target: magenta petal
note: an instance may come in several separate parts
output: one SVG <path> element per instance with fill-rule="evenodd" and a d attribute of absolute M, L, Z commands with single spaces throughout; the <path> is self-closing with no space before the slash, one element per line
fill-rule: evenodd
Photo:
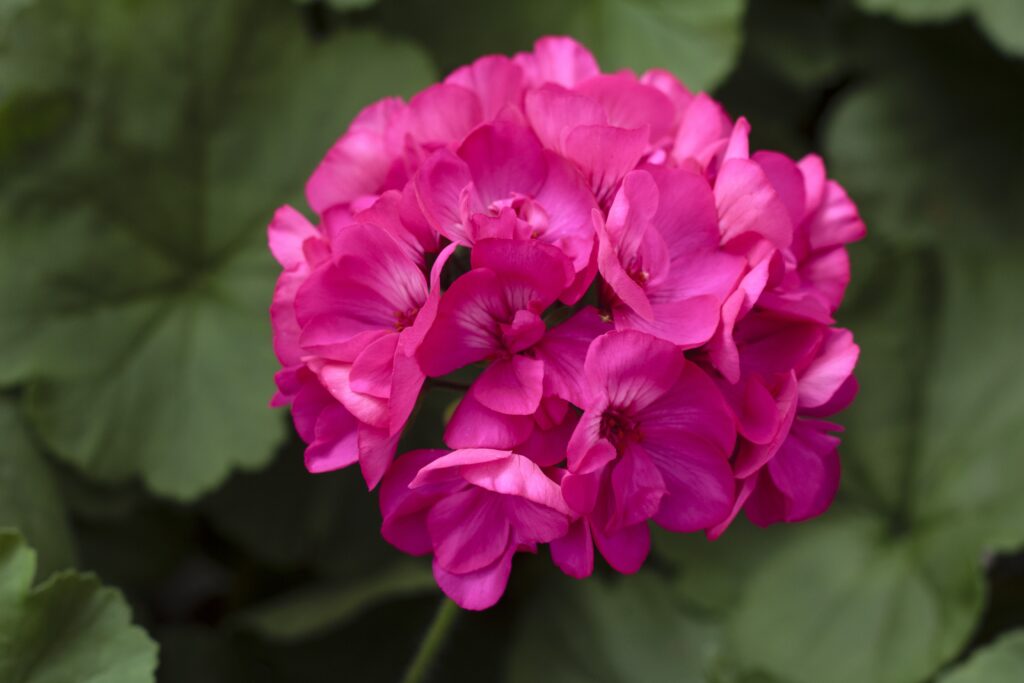
<path fill-rule="evenodd" d="M 444 436 L 445 442 L 452 449 L 479 448 L 510 449 L 528 439 L 534 428 L 534 420 L 528 415 L 511 415 L 499 413 L 484 406 L 469 392 L 463 397 L 448 423 Z"/>
<path fill-rule="evenodd" d="M 605 321 L 595 308 L 589 306 L 582 309 L 571 318 L 551 329 L 533 349 L 536 358 L 544 362 L 545 394 L 557 396 L 579 406 L 584 406 L 586 401 L 585 379 L 583 372 L 584 362 L 591 342 L 602 334 L 611 331 L 611 325 Z"/>
<path fill-rule="evenodd" d="M 268 228 L 268 240 L 270 249 L 276 260 L 286 269 L 294 268 L 307 263 L 303 252 L 303 243 L 310 238 L 320 238 L 320 232 L 300 213 L 290 206 L 285 205 L 277 209 Z"/>
<path fill-rule="evenodd" d="M 436 319 L 442 293 L 441 276 L 444 267 L 452 254 L 458 246 L 456 243 L 450 243 L 438 255 L 431 269 L 428 295 L 426 301 L 421 308 L 412 326 L 402 331 L 400 342 L 400 352 L 408 356 L 413 356 Z"/>
<path fill-rule="evenodd" d="M 799 407 L 804 408 L 817 408 L 828 402 L 851 376 L 859 356 L 859 347 L 854 343 L 852 332 L 844 329 L 830 329 L 818 355 L 799 376 Z"/>
<path fill-rule="evenodd" d="M 846 244 L 863 238 L 865 234 L 865 227 L 857 209 L 842 187 L 834 181 L 828 181 L 825 186 L 824 196 L 818 209 L 810 218 L 806 228 L 811 249 L 819 249 Z"/>
<path fill-rule="evenodd" d="M 506 301 L 505 291 L 497 275 L 489 269 L 476 269 L 458 278 L 441 297 L 435 320 L 418 348 L 416 356 L 425 374 L 431 377 L 442 376 L 462 367 L 485 359 L 501 350 L 500 321 L 507 320 L 513 316 Z"/>
<path fill-rule="evenodd" d="M 640 410 L 659 398 L 674 385 L 684 366 L 683 354 L 672 344 L 644 333 L 633 331 L 609 332 L 595 340 L 588 351 L 584 366 L 584 371 L 593 395 L 605 395 L 613 406 Z"/>
<path fill-rule="evenodd" d="M 650 132 L 650 140 L 654 144 L 669 134 L 675 117 L 672 103 L 665 95 L 655 88 L 640 83 L 632 73 L 620 73 L 596 76 L 580 84 L 575 90 L 599 103 L 603 107 L 610 125 L 629 129 L 647 126 Z"/>
<path fill-rule="evenodd" d="M 446 143 L 457 142 L 467 135 L 483 118 L 479 99 L 472 91 L 454 84 L 443 83 L 431 86 L 411 98 L 408 106 L 410 134 L 421 144 L 435 142 Z"/>
<path fill-rule="evenodd" d="M 328 152 L 307 183 L 306 194 L 310 207 L 320 214 L 333 206 L 346 204 L 359 197 L 378 193 L 385 189 L 400 151 L 405 132 L 404 120 L 406 105 L 400 98 L 384 98 L 360 112 L 350 126 L 348 131 Z"/>
<path fill-rule="evenodd" d="M 594 540 L 601 554 L 612 568 L 621 573 L 626 574 L 634 573 L 641 568 L 650 550 L 650 532 L 648 526 L 645 522 L 620 529 L 612 533 L 605 533 L 596 528 L 592 529 Z"/>
<path fill-rule="evenodd" d="M 793 225 L 798 225 L 804 217 L 806 201 L 804 179 L 803 175 L 795 162 L 785 155 L 778 152 L 766 151 L 759 151 L 753 156 L 753 160 L 759 164 L 789 213 Z"/>
<path fill-rule="evenodd" d="M 358 461 L 359 453 L 357 434 L 359 423 L 343 406 L 335 404 L 326 408 L 320 415 L 316 424 L 315 439 L 305 450 L 304 459 L 307 470 L 312 473 L 320 473 L 344 468 Z"/>
<path fill-rule="evenodd" d="M 364 349 L 354 360 L 349 377 L 350 385 L 353 391 L 381 398 L 387 399 L 391 393 L 391 387 L 394 370 L 395 352 L 398 345 L 399 334 L 388 334 L 379 338 Z"/>
<path fill-rule="evenodd" d="M 652 306 L 652 316 L 649 321 L 627 308 L 619 306 L 614 309 L 616 328 L 621 330 L 628 329 L 641 331 L 671 342 L 683 349 L 691 349 L 702 345 L 713 336 L 719 324 L 720 312 L 720 302 L 713 296 L 703 295 L 676 301 L 658 302 Z"/>
<path fill-rule="evenodd" d="M 759 477 L 758 484 L 746 507 L 748 516 L 755 524 L 764 525 L 779 521 L 792 522 L 802 521 L 818 515 L 826 510 L 834 497 L 839 483 L 840 467 L 837 451 L 838 439 L 826 433 L 831 424 L 813 421 L 797 421 L 789 437 Z"/>
<path fill-rule="evenodd" d="M 683 114 L 671 154 L 672 158 L 678 165 L 683 166 L 689 161 L 694 161 L 702 171 L 709 165 L 714 155 L 724 148 L 731 128 L 730 119 L 720 105 L 704 93 L 699 93 L 690 103 Z"/>
<path fill-rule="evenodd" d="M 570 473 L 564 476 L 561 483 L 563 497 L 568 507 L 577 514 L 586 515 L 594 511 L 601 491 L 601 471 L 579 474 Z M 611 449 L 611 457 L 615 455 L 614 449 Z"/>
<path fill-rule="evenodd" d="M 464 141 L 456 153 L 467 163 L 473 183 L 483 205 L 488 206 L 493 202 L 511 197 L 515 194 L 533 196 L 540 190 L 546 177 L 547 166 L 541 145 L 532 131 L 522 126 L 503 122 L 497 122 L 476 128 Z"/>
<path fill-rule="evenodd" d="M 516 355 L 510 358 L 494 360 L 476 380 L 470 390 L 476 400 L 486 407 L 501 413 L 512 415 L 530 415 L 536 411 L 543 395 L 544 365 L 543 361 Z"/>
<path fill-rule="evenodd" d="M 438 232 L 454 242 L 469 246 L 468 226 L 464 225 L 461 210 L 461 205 L 463 194 L 472 182 L 469 169 L 465 162 L 448 149 L 443 148 L 432 155 L 424 162 L 415 178 L 415 191 L 425 219 Z"/>
<path fill-rule="evenodd" d="M 473 268 L 486 268 L 498 274 L 504 287 L 506 299 L 513 309 L 530 309 L 539 312 L 555 301 L 572 279 L 573 273 L 571 264 L 565 255 L 556 247 L 535 241 L 528 241 L 505 239 L 486 239 L 477 243 L 472 251 L 471 260 Z"/>
<path fill-rule="evenodd" d="M 461 607 L 468 610 L 483 610 L 495 605 L 504 593 L 511 570 L 512 559 L 516 551 L 515 546 L 510 546 L 499 558 L 489 565 L 475 571 L 458 574 L 446 570 L 436 557 L 433 563 L 433 571 L 435 579 L 444 593 Z"/>
<path fill-rule="evenodd" d="M 588 522 L 583 517 L 573 522 L 565 536 L 551 541 L 550 546 L 553 563 L 568 576 L 579 579 L 586 578 L 592 574 L 594 563 L 594 546 Z"/>
<path fill-rule="evenodd" d="M 434 547 L 436 559 L 439 565 L 447 571 L 462 574 L 480 569 L 492 563 L 504 553 L 510 542 L 511 528 L 501 496 L 474 487 L 451 495 L 437 502 L 428 514 L 427 525 Z"/>
<path fill-rule="evenodd" d="M 422 555 L 432 551 L 432 545 L 426 525 L 427 513 L 436 501 L 451 494 L 457 487 L 462 486 L 462 482 L 410 489 L 409 484 L 421 468 L 444 454 L 442 450 L 421 450 L 404 454 L 396 459 L 381 483 L 379 498 L 383 520 L 381 529 L 382 537 L 403 552 L 414 555 Z"/>
<path fill-rule="evenodd" d="M 587 179 L 594 194 L 600 204 L 610 201 L 622 178 L 636 167 L 646 148 L 649 135 L 647 128 L 627 129 L 602 125 L 578 126 L 566 136 L 564 147 L 566 157 L 577 164 Z"/>
<path fill-rule="evenodd" d="M 529 458 L 542 467 L 550 467 L 561 463 L 566 460 L 568 444 L 577 422 L 576 416 L 568 413 L 560 423 L 546 428 L 537 425 L 527 437 L 519 442 L 516 448 L 517 452 Z"/>
<path fill-rule="evenodd" d="M 561 509 L 556 509 L 521 498 L 510 498 L 506 505 L 509 517 L 518 541 L 524 543 L 544 543 L 552 541 L 565 535 L 569 528 L 568 510 L 563 503 Z"/>
<path fill-rule="evenodd" d="M 597 63 L 592 54 L 582 45 L 571 38 L 558 36 L 548 36 L 536 40 L 533 53 L 520 53 L 515 56 L 515 60 L 523 69 L 529 83 L 534 86 L 549 82 L 569 88 L 600 73 Z"/>
<path fill-rule="evenodd" d="M 774 457 L 789 432 L 797 411 L 797 382 L 792 372 L 785 376 L 773 391 L 775 397 L 776 411 L 775 427 L 772 437 L 763 443 L 742 442 L 737 452 L 734 464 L 735 473 L 738 478 L 747 478 L 756 472 Z"/>
<path fill-rule="evenodd" d="M 369 490 L 373 490 L 382 479 L 394 459 L 400 434 L 389 435 L 387 430 L 363 424 L 358 428 L 359 465 Z"/>
<path fill-rule="evenodd" d="M 667 492 L 654 519 L 661 527 L 675 532 L 686 533 L 709 528 L 727 518 L 732 508 L 735 494 L 733 473 L 724 454 L 696 440 L 689 441 L 679 440 L 671 447 L 667 444 L 659 443 L 657 449 L 651 445 L 647 446 L 662 473 Z"/>
<path fill-rule="evenodd" d="M 471 64 L 457 69 L 445 79 L 445 83 L 457 85 L 475 93 L 481 105 L 484 120 L 492 120 L 506 105 L 518 105 L 521 96 L 523 76 L 521 68 L 510 59 L 502 55 L 489 55 L 480 58 Z"/>
<path fill-rule="evenodd" d="M 618 529 L 646 521 L 656 514 L 663 498 L 667 492 L 666 483 L 656 463 L 642 447 L 630 446 L 620 456 L 618 460 L 611 465 L 610 485 L 612 494 L 612 504 L 611 514 L 605 522 L 605 530 Z"/>
<path fill-rule="evenodd" d="M 404 427 L 414 409 L 424 383 L 426 379 L 415 359 L 400 352 L 394 356 L 394 369 L 391 379 L 391 386 L 389 400 L 389 434 L 393 436 L 399 433 Z"/>
<path fill-rule="evenodd" d="M 792 240 L 793 226 L 786 208 L 762 169 L 755 161 L 732 159 L 723 164 L 715 181 L 714 192 L 718 209 L 723 243 L 749 233 L 755 233 L 762 236 L 780 248 L 788 247 Z"/>
<path fill-rule="evenodd" d="M 531 126 L 545 147 L 558 152 L 563 152 L 566 135 L 579 125 L 602 125 L 608 123 L 603 109 L 600 105 L 589 98 L 554 84 L 547 84 L 539 88 L 528 92 L 525 97 L 524 108 Z"/>

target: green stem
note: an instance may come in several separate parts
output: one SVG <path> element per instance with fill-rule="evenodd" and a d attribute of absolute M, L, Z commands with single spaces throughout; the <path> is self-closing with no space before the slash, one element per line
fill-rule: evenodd
<path fill-rule="evenodd" d="M 445 642 L 451 631 L 459 610 L 458 605 L 446 596 L 440 604 L 414 658 L 406 670 L 402 683 L 424 683 L 431 668 L 443 648 Z"/>

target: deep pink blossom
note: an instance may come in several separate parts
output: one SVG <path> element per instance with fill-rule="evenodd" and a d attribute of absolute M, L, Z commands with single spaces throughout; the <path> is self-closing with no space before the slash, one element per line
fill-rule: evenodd
<path fill-rule="evenodd" d="M 387 98 L 364 108 L 316 167 L 305 188 L 315 222 L 288 206 L 277 210 L 268 231 L 270 249 L 282 267 L 270 306 L 274 350 L 281 365 L 272 406 L 289 405 L 310 472 L 323 472 L 358 464 L 370 489 L 379 484 L 383 537 L 406 553 L 431 556 L 440 588 L 466 609 L 492 606 L 505 591 L 514 555 L 549 543 L 552 560 L 565 574 L 582 579 L 594 571 L 595 551 L 620 573 L 639 571 L 649 551 L 651 522 L 675 533 L 704 531 L 713 540 L 742 512 L 757 525 L 802 521 L 826 511 L 839 486 L 839 426 L 827 420 L 850 404 L 857 391 L 858 345 L 834 320 L 851 276 L 846 246 L 865 234 L 856 206 L 813 154 L 796 161 L 776 152 L 750 150 L 750 122 L 733 118 L 707 93 L 694 93 L 668 71 L 602 73 L 591 52 L 569 37 L 544 37 L 528 53 L 484 56 L 406 100 Z M 407 429 L 421 401 L 435 401 L 441 387 L 464 389 L 443 427 L 444 450 L 414 450 L 395 459 L 399 441 L 436 430 Z"/>

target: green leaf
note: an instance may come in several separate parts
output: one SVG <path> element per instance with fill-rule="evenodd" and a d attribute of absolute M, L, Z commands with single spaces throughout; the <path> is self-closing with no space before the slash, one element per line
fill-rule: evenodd
<path fill-rule="evenodd" d="M 367 9 L 375 5 L 378 0 L 324 0 L 325 4 L 334 10 L 341 12 L 348 12 Z M 294 0 L 301 5 L 310 5 L 315 3 L 319 0 Z"/>
<path fill-rule="evenodd" d="M 0 383 L 29 382 L 28 406 L 42 438 L 58 455 L 99 480 L 118 480 L 139 475 L 156 494 L 191 499 L 216 486 L 233 467 L 253 468 L 265 465 L 283 434 L 284 416 L 267 409 L 275 368 L 266 313 L 277 269 L 265 245 L 264 227 L 278 203 L 295 199 L 320 156 L 358 110 L 377 98 L 424 86 L 432 74 L 423 56 L 410 46 L 360 30 L 341 31 L 321 43 L 307 36 L 300 11 L 288 4 L 236 0 L 220 3 L 41 0 L 17 15 L 0 57 L 0 118 L 15 115 L 28 132 L 0 138 L 0 302 Z"/>
<path fill-rule="evenodd" d="M 992 42 L 1008 54 L 1017 56 L 1024 55 L 1024 5 L 1014 0 L 857 0 L 857 4 L 866 11 L 887 14 L 908 22 L 928 22 L 947 21 L 969 13 Z"/>
<path fill-rule="evenodd" d="M 693 90 L 710 89 L 726 77 L 739 55 L 745 0 L 722 0 L 711 3 L 700 0 L 568 0 L 562 3 L 543 0 L 521 0 L 511 12 L 506 5 L 468 0 L 439 3 L 428 0 L 392 0 L 382 3 L 382 17 L 388 27 L 415 36 L 429 48 L 443 70 L 451 70 L 484 54 L 530 50 L 534 40 L 542 35 L 567 34 L 580 40 L 592 50 L 605 71 L 628 68 L 638 71 L 656 67 L 673 71 Z"/>
<path fill-rule="evenodd" d="M 0 398 L 0 527 L 16 527 L 38 551 L 41 573 L 48 574 L 55 570 L 72 566 L 75 562 L 75 552 L 66 512 L 54 481 L 50 466 L 34 446 L 25 431 L 16 406 L 11 399 Z"/>
<path fill-rule="evenodd" d="M 864 51 L 873 55 L 868 66 L 876 72 L 838 97 L 826 126 L 826 145 L 831 170 L 862 207 L 869 230 L 905 245 L 919 246 L 938 242 L 996 249 L 1007 239 L 1020 240 L 1019 216 L 1024 215 L 1024 174 L 1018 160 L 1024 149 L 1019 123 L 1024 115 L 1024 99 L 1007 96 L 1024 88 L 1024 75 L 1021 70 L 1000 60 L 959 32 L 938 33 L 925 41 L 905 32 L 892 34 L 893 48 L 878 48 L 879 35 L 869 31 L 864 37 Z"/>
<path fill-rule="evenodd" d="M 509 683 L 555 683 L 610 683 L 642 681 L 646 683 L 686 683 L 703 681 L 715 647 L 715 629 L 687 615 L 676 601 L 667 583 L 649 571 L 610 582 L 594 577 L 578 582 L 563 577 L 534 595 L 520 616 L 517 632 L 509 659 Z"/>
<path fill-rule="evenodd" d="M 721 0 L 711 3 L 700 0 L 594 0 L 589 2 L 581 2 L 571 30 L 594 50 L 605 70 L 631 68 L 638 71 L 654 68 L 668 69 L 676 74 L 693 90 L 708 90 L 723 80 L 734 64 L 739 52 L 745 0 Z"/>
<path fill-rule="evenodd" d="M 1024 630 L 1016 630 L 1002 636 L 995 642 L 977 651 L 965 662 L 955 667 L 939 679 L 939 683 L 1013 683 L 1024 679 Z"/>
<path fill-rule="evenodd" d="M 157 647 L 140 627 L 132 625 L 130 610 L 119 591 L 103 587 L 94 576 L 68 572 L 58 573 L 39 585 L 32 586 L 35 569 L 35 554 L 15 532 L 0 532 L 0 680 L 11 683 L 56 683 L 67 681 L 86 683 L 131 683 L 153 681 L 157 660 Z"/>
<path fill-rule="evenodd" d="M 236 625 L 270 640 L 287 642 L 305 639 L 347 624 L 375 606 L 395 599 L 436 592 L 436 585 L 429 565 L 411 560 L 404 560 L 364 578 L 352 581 L 325 583 L 300 588 L 276 597 L 240 613 L 233 619 Z"/>
<path fill-rule="evenodd" d="M 984 605 L 983 564 L 992 553 L 1024 545 L 1024 506 L 1019 493 L 1024 484 L 1024 367 L 1016 342 L 1024 335 L 1024 308 L 1015 294 L 1024 288 L 1020 248 L 996 254 L 963 250 L 941 256 L 933 265 L 944 288 L 928 287 L 928 277 L 912 286 L 918 256 L 909 253 L 876 271 L 875 300 L 859 300 L 858 307 L 872 324 L 853 322 L 865 351 L 862 365 L 863 391 L 850 412 L 844 458 L 843 502 L 822 522 L 808 525 L 755 571 L 737 609 L 730 617 L 731 652 L 746 669 L 762 670 L 795 683 L 913 683 L 925 679 L 957 653 L 971 633 Z M 937 310 L 930 324 L 926 298 Z"/>

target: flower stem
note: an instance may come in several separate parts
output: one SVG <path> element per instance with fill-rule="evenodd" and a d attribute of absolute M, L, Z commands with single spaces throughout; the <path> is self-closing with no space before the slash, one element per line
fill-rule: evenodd
<path fill-rule="evenodd" d="M 455 602 L 446 597 L 441 601 L 415 656 L 407 668 L 401 683 L 424 683 L 430 671 L 442 649 L 455 621 L 459 609 Z"/>

